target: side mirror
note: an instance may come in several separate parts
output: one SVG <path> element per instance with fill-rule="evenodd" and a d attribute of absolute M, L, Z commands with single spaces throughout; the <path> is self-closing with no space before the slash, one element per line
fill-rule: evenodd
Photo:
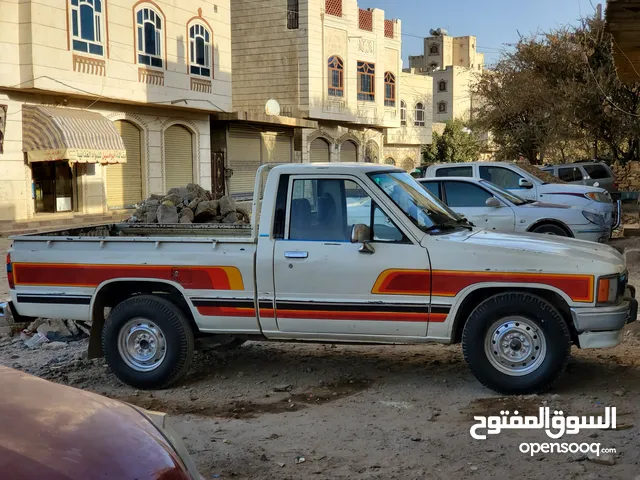
<path fill-rule="evenodd" d="M 519 179 L 519 187 L 521 188 L 525 188 L 529 189 L 533 188 L 533 184 L 530 181 L 523 178 Z"/>
<path fill-rule="evenodd" d="M 364 253 L 371 254 L 375 252 L 374 248 L 370 245 L 371 235 L 371 231 L 369 227 L 364 224 L 354 224 L 352 228 L 351 235 L 351 243 L 360 243 L 362 244 L 359 250 L 360 253 Z"/>
<path fill-rule="evenodd" d="M 498 199 L 494 197 L 491 197 L 486 200 L 486 206 L 488 207 L 497 208 L 501 206 L 501 202 Z"/>

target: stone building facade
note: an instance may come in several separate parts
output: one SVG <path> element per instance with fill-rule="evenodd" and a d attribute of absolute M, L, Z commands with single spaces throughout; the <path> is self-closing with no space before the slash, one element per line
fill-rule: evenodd
<path fill-rule="evenodd" d="M 0 221 L 107 213 L 129 207 L 151 193 L 160 193 L 180 183 L 196 182 L 210 189 L 212 176 L 209 111 L 231 111 L 231 48 L 229 0 L 140 0 L 53 0 L 47 1 L 25 0 L 18 2 L 0 2 L 0 110 L 6 112 L 0 161 Z"/>

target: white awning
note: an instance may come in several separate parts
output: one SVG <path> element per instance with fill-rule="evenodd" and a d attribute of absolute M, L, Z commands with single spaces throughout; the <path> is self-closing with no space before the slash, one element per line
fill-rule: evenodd
<path fill-rule="evenodd" d="M 98 113 L 84 110 L 56 107 L 29 105 L 23 105 L 23 151 L 27 153 L 29 163 L 37 162 L 63 160 L 76 163 L 99 163 L 103 164 L 120 163 L 126 163 L 126 152 L 123 140 L 111 121 Z"/>

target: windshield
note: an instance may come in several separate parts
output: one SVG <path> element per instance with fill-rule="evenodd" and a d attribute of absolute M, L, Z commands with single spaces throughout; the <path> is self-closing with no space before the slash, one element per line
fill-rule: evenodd
<path fill-rule="evenodd" d="M 527 163 L 521 162 L 517 162 L 516 165 L 520 168 L 538 179 L 544 184 L 554 183 L 555 184 L 560 184 L 567 183 L 549 173 L 542 170 L 536 166 L 531 165 Z"/>
<path fill-rule="evenodd" d="M 408 173 L 389 172 L 385 173 L 368 174 L 374 183 L 408 216 L 414 224 L 424 231 L 432 227 L 445 225 L 458 227 L 461 218 L 422 187 Z"/>
<path fill-rule="evenodd" d="M 519 206 L 528 203 L 527 201 L 516 195 L 490 182 L 486 180 L 481 180 L 480 183 L 491 190 L 495 193 L 497 193 L 515 205 Z"/>

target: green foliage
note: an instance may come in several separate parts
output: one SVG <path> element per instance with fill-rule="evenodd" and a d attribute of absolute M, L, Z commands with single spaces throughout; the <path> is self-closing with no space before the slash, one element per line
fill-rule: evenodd
<path fill-rule="evenodd" d="M 604 31 L 604 22 L 595 18 L 584 20 L 579 27 L 567 27 L 521 39 L 512 51 L 503 53 L 495 68 L 483 74 L 474 89 L 478 99 L 474 113 L 475 127 L 491 131 L 498 150 L 498 158 L 512 160 L 523 154 L 532 164 L 547 161 L 570 161 L 595 156 L 623 161 L 640 157 L 640 89 L 636 86 L 623 85 L 617 78 L 613 58 L 611 36 Z"/>
<path fill-rule="evenodd" d="M 480 147 L 481 143 L 473 132 L 466 127 L 465 123 L 460 120 L 455 119 L 447 122 L 444 130 L 441 136 L 436 132 L 433 133 L 433 140 L 431 144 L 424 147 L 423 152 L 423 163 L 461 162 L 476 161 L 480 153 Z"/>

